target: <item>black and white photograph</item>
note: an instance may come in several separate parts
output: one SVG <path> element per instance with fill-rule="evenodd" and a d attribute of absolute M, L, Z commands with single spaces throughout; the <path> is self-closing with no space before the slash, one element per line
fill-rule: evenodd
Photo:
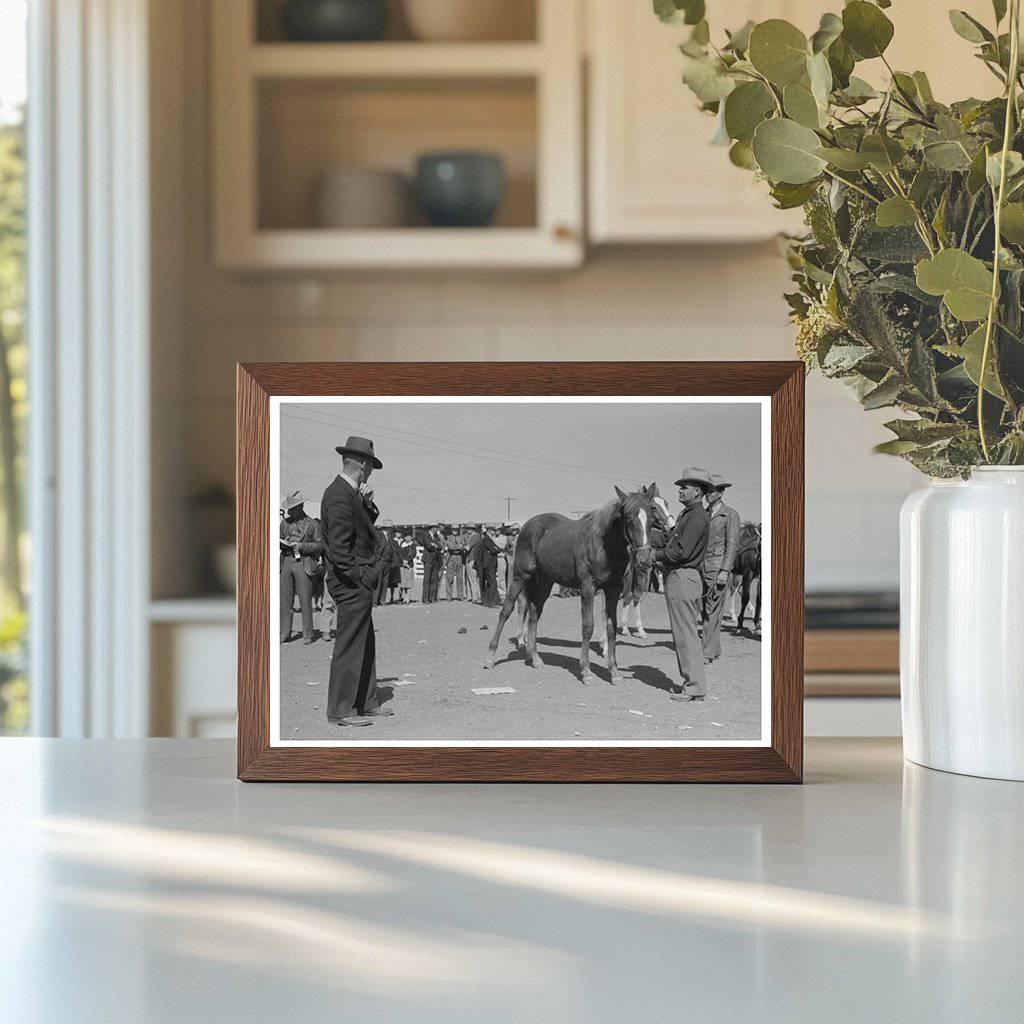
<path fill-rule="evenodd" d="M 765 746 L 770 740 L 770 408 L 760 397 L 382 397 L 272 398 L 270 412 L 271 447 L 270 678 L 271 746 Z"/>

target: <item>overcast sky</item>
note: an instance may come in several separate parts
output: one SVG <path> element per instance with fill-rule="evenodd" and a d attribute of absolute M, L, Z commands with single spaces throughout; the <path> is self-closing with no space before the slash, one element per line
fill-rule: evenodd
<path fill-rule="evenodd" d="M 342 468 L 334 447 L 353 434 L 372 438 L 383 467 L 371 479 L 383 522 L 525 520 L 541 512 L 556 511 L 575 517 L 612 499 L 616 483 L 625 491 L 655 480 L 674 511 L 679 507 L 673 482 L 685 466 L 697 464 L 734 482 L 725 499 L 746 519 L 760 520 L 760 405 L 748 403 L 706 404 L 648 403 L 356 403 L 342 399 L 328 403 L 282 403 L 280 422 L 280 484 L 283 494 L 300 488 L 315 511 L 324 490 Z M 512 497 L 510 518 L 507 514 L 506 496 Z"/>

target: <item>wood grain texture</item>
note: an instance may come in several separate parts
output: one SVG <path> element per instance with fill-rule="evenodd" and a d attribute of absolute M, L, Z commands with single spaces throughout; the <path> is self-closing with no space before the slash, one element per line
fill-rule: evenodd
<path fill-rule="evenodd" d="M 802 778 L 803 619 L 804 369 L 800 362 L 651 362 L 623 363 L 295 363 L 243 364 L 238 367 L 237 516 L 239 562 L 238 587 L 238 777 L 246 781 L 800 782 Z M 489 747 L 483 748 L 269 747 L 269 399 L 270 395 L 362 395 L 637 395 L 770 395 L 772 415 L 772 529 L 771 678 L 772 734 L 770 747 Z"/>

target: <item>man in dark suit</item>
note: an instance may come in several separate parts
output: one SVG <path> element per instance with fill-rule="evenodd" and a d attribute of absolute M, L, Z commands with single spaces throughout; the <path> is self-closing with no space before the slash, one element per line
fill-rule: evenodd
<path fill-rule="evenodd" d="M 343 460 L 342 473 L 326 488 L 321 505 L 321 520 L 327 560 L 331 568 L 328 584 L 337 609 L 337 631 L 330 669 L 327 715 L 329 720 L 343 726 L 370 726 L 375 717 L 391 715 L 393 711 L 379 706 L 375 665 L 375 637 L 372 619 L 372 609 L 380 571 L 378 556 L 378 532 L 374 525 L 379 513 L 366 484 L 373 470 L 382 468 L 382 463 L 375 457 L 372 440 L 350 435 L 345 445 L 335 447 Z"/>
<path fill-rule="evenodd" d="M 488 527 L 482 534 L 480 552 L 481 604 L 486 607 L 500 607 L 502 603 L 499 597 L 497 582 L 498 554 L 500 549 L 495 539 L 493 528 Z"/>

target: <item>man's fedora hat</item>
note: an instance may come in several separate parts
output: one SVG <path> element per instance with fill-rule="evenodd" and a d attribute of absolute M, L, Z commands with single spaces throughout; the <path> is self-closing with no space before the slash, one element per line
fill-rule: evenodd
<path fill-rule="evenodd" d="M 376 469 L 382 469 L 382 463 L 375 455 L 372 440 L 356 436 L 349 436 L 345 444 L 341 446 L 336 446 L 335 450 L 342 455 L 350 454 L 371 459 Z"/>
<path fill-rule="evenodd" d="M 284 497 L 281 502 L 281 509 L 286 513 L 292 508 L 304 504 L 304 496 L 300 490 L 295 490 Z"/>
<path fill-rule="evenodd" d="M 726 481 L 725 478 L 717 474 L 711 474 L 710 478 L 713 489 L 723 491 L 727 488 L 732 486 L 731 482 Z"/>
<path fill-rule="evenodd" d="M 712 479 L 708 471 L 698 467 L 687 467 L 682 473 L 680 478 L 674 481 L 675 485 L 679 486 L 685 483 L 696 483 L 706 490 L 710 490 L 713 486 Z"/>

